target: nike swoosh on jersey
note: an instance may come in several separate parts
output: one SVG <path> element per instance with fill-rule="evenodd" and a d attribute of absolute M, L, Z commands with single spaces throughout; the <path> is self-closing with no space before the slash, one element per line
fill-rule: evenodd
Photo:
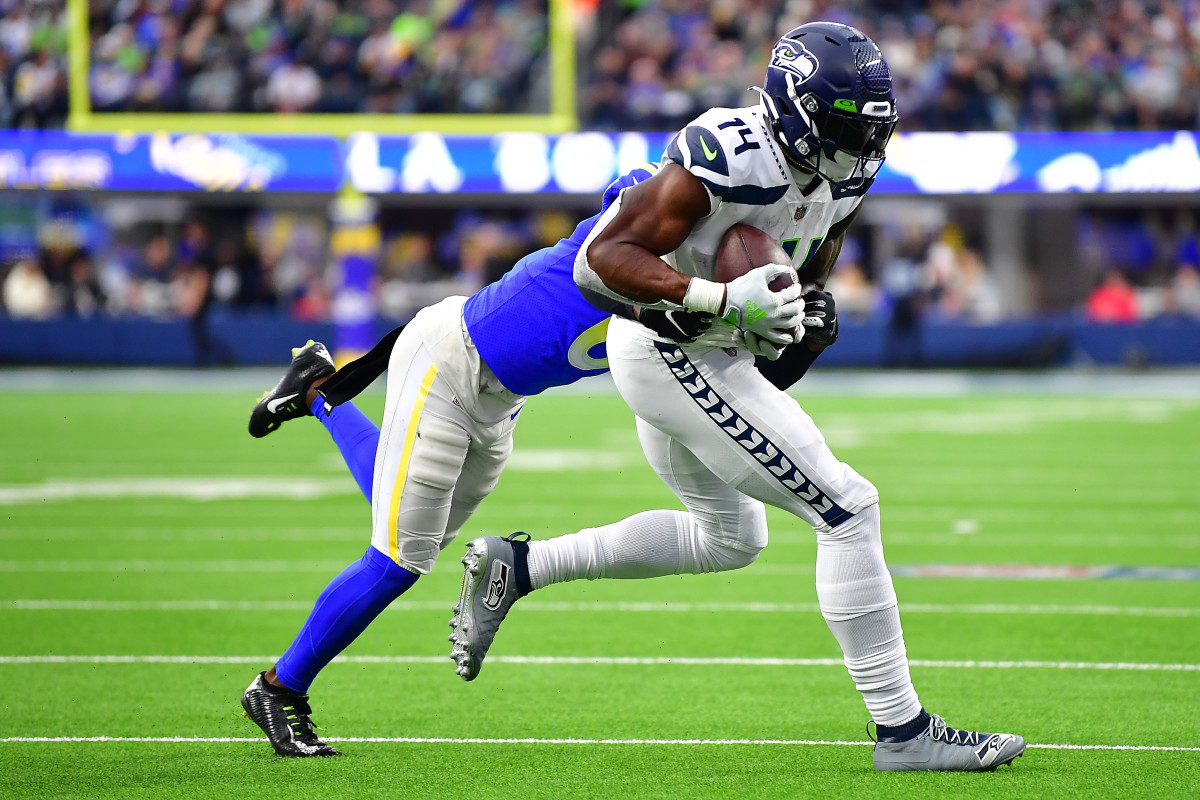
<path fill-rule="evenodd" d="M 283 397 L 273 399 L 267 403 L 267 411 L 272 414 L 276 413 L 280 406 L 289 402 L 293 399 L 299 396 L 297 392 Z"/>
<path fill-rule="evenodd" d="M 704 137 L 700 136 L 701 147 L 708 161 L 713 161 L 717 156 L 717 152 L 710 150 Z"/>

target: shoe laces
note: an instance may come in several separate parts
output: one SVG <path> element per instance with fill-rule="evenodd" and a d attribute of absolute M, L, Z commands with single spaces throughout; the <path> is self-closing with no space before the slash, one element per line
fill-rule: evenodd
<path fill-rule="evenodd" d="M 315 737 L 316 726 L 310 716 L 312 711 L 305 695 L 283 702 L 283 708 L 289 724 L 296 736 L 302 739 L 307 736 Z"/>
<path fill-rule="evenodd" d="M 943 718 L 935 714 L 932 715 L 928 733 L 932 739 L 954 745 L 969 746 L 977 746 L 983 743 L 990 734 L 952 728 L 948 726 Z"/>

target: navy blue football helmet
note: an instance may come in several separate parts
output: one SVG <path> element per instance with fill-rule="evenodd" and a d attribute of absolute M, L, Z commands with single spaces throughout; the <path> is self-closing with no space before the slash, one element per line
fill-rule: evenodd
<path fill-rule="evenodd" d="M 883 161 L 884 151 L 898 120 L 890 70 L 877 45 L 857 28 L 837 23 L 814 22 L 790 30 L 775 45 L 760 95 L 774 133 L 789 163 L 803 172 L 816 174 L 843 191 L 860 192 L 868 188 Z"/>

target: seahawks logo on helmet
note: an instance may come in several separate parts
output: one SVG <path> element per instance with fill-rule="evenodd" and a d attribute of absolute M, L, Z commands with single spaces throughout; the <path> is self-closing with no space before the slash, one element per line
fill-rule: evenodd
<path fill-rule="evenodd" d="M 792 73 L 798 77 L 797 83 L 802 83 L 812 76 L 817 70 L 819 66 L 819 61 L 803 44 L 794 40 L 782 39 L 775 44 L 770 65 Z"/>

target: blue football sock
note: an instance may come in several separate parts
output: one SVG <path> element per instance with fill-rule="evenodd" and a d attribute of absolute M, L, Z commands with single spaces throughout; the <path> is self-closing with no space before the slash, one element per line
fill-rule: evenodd
<path fill-rule="evenodd" d="M 319 395 L 310 409 L 328 430 L 355 480 L 369 503 L 372 498 L 372 486 L 375 458 L 380 435 L 380 428 L 351 402 L 347 402 L 334 408 L 332 413 L 326 414 L 323 399 Z"/>
<path fill-rule="evenodd" d="M 350 565 L 329 584 L 317 599 L 315 606 L 293 643 L 276 664 L 277 677 L 287 688 L 304 694 L 320 670 L 351 643 L 387 606 L 415 583 L 419 575 L 400 567 L 386 555 L 369 546 L 365 555 L 358 561 Z"/>

